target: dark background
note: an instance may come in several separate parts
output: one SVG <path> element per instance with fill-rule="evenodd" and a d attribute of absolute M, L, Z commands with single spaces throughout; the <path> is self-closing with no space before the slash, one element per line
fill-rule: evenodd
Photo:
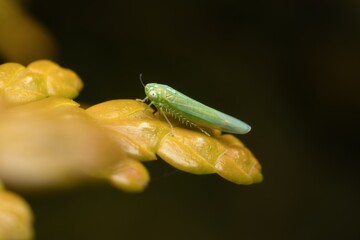
<path fill-rule="evenodd" d="M 204 103 L 248 122 L 254 128 L 249 134 L 239 137 L 253 152 L 263 166 L 264 182 L 257 185 L 239 186 L 229 182 L 216 175 L 197 176 L 177 171 L 160 160 L 145 165 L 150 168 L 152 180 L 145 192 L 140 194 L 125 194 L 109 186 L 93 186 L 55 194 L 27 197 L 35 213 L 35 224 L 37 239 L 235 239 L 360 239 L 359 226 L 359 157 L 360 63 L 360 1 L 280 1 L 205 0 L 201 1 L 115 1 L 33 0 L 27 4 L 27 11 L 44 24 L 57 40 L 59 54 L 56 60 L 62 65 L 77 71 L 86 85 L 78 100 L 92 104 L 112 99 L 143 98 L 144 92 L 138 77 L 141 72 L 145 82 L 164 83 Z"/>

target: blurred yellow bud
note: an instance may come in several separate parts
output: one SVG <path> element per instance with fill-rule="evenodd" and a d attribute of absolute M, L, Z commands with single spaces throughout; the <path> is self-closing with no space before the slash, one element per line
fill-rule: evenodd
<path fill-rule="evenodd" d="M 0 90 L 3 97 L 8 103 L 15 104 L 24 103 L 41 99 L 47 96 L 45 77 L 39 74 L 28 71 L 25 67 L 19 64 L 15 63 L 8 63 L 0 65 Z"/>
<path fill-rule="evenodd" d="M 0 191 L 0 240 L 28 240 L 33 239 L 33 226 L 32 228 L 33 220 L 33 216 L 30 208 L 26 202 L 22 198 L 15 194 L 8 191 Z"/>
<path fill-rule="evenodd" d="M 79 93 L 83 86 L 82 82 L 76 73 L 69 69 L 62 68 L 57 64 L 51 61 L 47 60 L 41 60 L 30 63 L 28 66 L 28 70 L 37 73 L 44 75 L 46 78 L 47 88 L 49 96 L 58 96 L 70 98 L 75 98 Z"/>
<path fill-rule="evenodd" d="M 47 60 L 40 60 L 32 63 L 27 68 L 17 63 L 7 63 L 0 65 L 0 107 L 4 108 L 7 105 L 17 105 L 39 100 L 50 96 L 54 96 L 72 98 L 76 97 L 83 86 L 83 84 L 79 77 L 72 71 L 61 67 L 57 64 Z"/>
<path fill-rule="evenodd" d="M 21 1 L 7 0 L 0 0 L 0 45 L 0 56 L 8 61 L 14 61 L 26 64 L 34 60 L 44 58 L 54 58 L 56 50 L 55 41 L 48 31 L 42 25 L 27 14 L 20 4 Z"/>
<path fill-rule="evenodd" d="M 41 189 L 71 186 L 91 176 L 107 178 L 118 162 L 125 158 L 122 152 L 108 135 L 106 131 L 93 122 L 83 109 L 79 108 L 77 103 L 65 98 L 54 98 L 50 97 L 42 100 L 12 108 L 3 112 L 0 121 L 0 177 L 6 184 L 16 188 L 35 189 Z"/>

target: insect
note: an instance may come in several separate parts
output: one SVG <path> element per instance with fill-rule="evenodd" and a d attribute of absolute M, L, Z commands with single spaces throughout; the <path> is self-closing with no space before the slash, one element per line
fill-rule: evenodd
<path fill-rule="evenodd" d="M 164 113 L 167 113 L 178 119 L 183 123 L 199 128 L 203 133 L 209 136 L 209 134 L 201 128 L 201 126 L 212 129 L 216 129 L 225 132 L 237 134 L 247 134 L 252 129 L 249 125 L 242 121 L 205 105 L 189 97 L 166 85 L 154 83 L 149 83 L 145 85 L 145 90 L 146 98 L 141 101 L 151 100 L 150 106 L 153 105 L 157 108 L 171 126 L 172 126 Z"/>

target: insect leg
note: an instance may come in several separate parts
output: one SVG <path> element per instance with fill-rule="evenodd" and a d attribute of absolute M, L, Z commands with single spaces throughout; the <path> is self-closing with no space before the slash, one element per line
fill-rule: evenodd
<path fill-rule="evenodd" d="M 148 99 L 148 97 L 143 98 L 145 99 L 136 99 L 136 101 L 143 102 L 147 101 Z"/>
<path fill-rule="evenodd" d="M 150 107 L 151 107 L 152 104 L 153 106 L 153 102 L 152 102 L 148 105 L 145 106 L 147 107 L 143 110 L 144 112 Z M 154 112 L 152 113 L 155 114 L 157 110 Z"/>
<path fill-rule="evenodd" d="M 160 109 L 160 112 L 166 120 L 169 125 L 170 125 L 171 131 L 172 132 L 173 132 L 173 128 L 174 129 L 171 123 L 167 117 L 165 113 L 165 112 Z"/>
<path fill-rule="evenodd" d="M 143 102 L 143 103 L 148 100 L 148 97 L 144 98 L 146 99 L 136 99 L 136 101 Z M 151 107 L 152 104 L 153 106 L 153 102 L 149 103 L 151 104 L 146 105 L 145 109 L 142 111 L 144 112 L 150 107 Z M 154 115 L 157 111 L 157 108 L 154 113 L 153 111 Z"/>
<path fill-rule="evenodd" d="M 183 117 L 181 117 L 181 122 L 184 124 L 185 121 L 186 126 L 194 127 L 199 129 L 201 132 L 205 134 L 205 135 L 210 137 L 210 134 L 196 124 L 192 122 L 191 122 L 185 118 Z"/>
<path fill-rule="evenodd" d="M 210 134 L 208 133 L 204 130 L 198 126 L 196 126 L 200 131 L 209 137 L 210 137 Z"/>

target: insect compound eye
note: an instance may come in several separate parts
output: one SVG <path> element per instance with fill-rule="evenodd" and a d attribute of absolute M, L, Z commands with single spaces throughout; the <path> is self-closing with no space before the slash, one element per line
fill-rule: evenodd
<path fill-rule="evenodd" d="M 157 93 L 154 91 L 150 91 L 149 94 L 152 98 L 156 98 L 157 97 Z"/>

